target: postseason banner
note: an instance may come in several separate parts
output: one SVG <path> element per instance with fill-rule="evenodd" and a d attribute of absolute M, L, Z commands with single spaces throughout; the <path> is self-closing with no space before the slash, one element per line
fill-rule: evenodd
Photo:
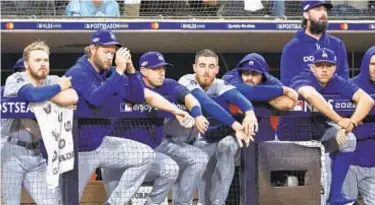
<path fill-rule="evenodd" d="M 95 21 L 90 20 L 86 21 L 81 21 L 76 19 L 68 20 L 40 20 L 36 21 L 18 20 L 11 19 L 7 20 L 1 19 L 1 29 L 4 30 L 96 30 L 100 29 L 121 30 L 162 30 L 167 31 L 186 30 L 209 31 L 273 31 L 295 31 L 301 28 L 300 21 L 271 22 L 248 20 L 250 21 L 211 20 L 204 21 L 188 20 L 157 20 L 131 21 L 127 20 L 110 22 L 99 19 Z M 331 31 L 352 31 L 375 32 L 375 21 L 331 21 L 328 29 Z"/>

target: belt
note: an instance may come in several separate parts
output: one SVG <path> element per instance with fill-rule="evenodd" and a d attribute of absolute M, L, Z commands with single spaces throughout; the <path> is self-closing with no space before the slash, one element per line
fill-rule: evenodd
<path fill-rule="evenodd" d="M 7 142 L 11 142 L 9 143 L 23 147 L 26 147 L 24 148 L 32 150 L 38 148 L 39 148 L 40 144 L 40 140 L 36 142 L 29 143 L 22 141 L 21 141 L 17 139 L 12 137 L 8 137 L 7 140 Z"/>

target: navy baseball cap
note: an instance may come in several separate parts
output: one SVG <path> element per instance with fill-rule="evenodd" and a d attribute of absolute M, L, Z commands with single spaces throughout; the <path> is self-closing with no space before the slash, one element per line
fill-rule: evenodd
<path fill-rule="evenodd" d="M 91 44 L 94 45 L 115 45 L 118 47 L 122 47 L 122 45 L 120 43 L 116 41 L 116 37 L 115 35 L 112 31 L 104 29 L 101 29 L 92 34 L 91 40 Z"/>
<path fill-rule="evenodd" d="M 15 72 L 16 72 L 25 70 L 24 61 L 24 59 L 23 58 L 19 58 L 15 64 L 14 64 L 12 68 L 14 73 Z"/>
<path fill-rule="evenodd" d="M 331 9 L 333 7 L 332 4 L 324 0 L 303 0 L 302 2 L 302 6 L 303 12 L 307 12 L 308 11 L 312 8 L 317 7 L 323 5 L 328 9 Z"/>
<path fill-rule="evenodd" d="M 313 56 L 314 56 L 314 61 L 312 63 L 314 64 L 322 62 L 327 62 L 336 65 L 336 59 L 337 59 L 335 54 L 332 50 L 324 48 L 322 49 L 320 49 L 316 50 Z"/>
<path fill-rule="evenodd" d="M 139 67 L 151 68 L 151 69 L 163 66 L 169 67 L 173 67 L 173 65 L 169 63 L 166 62 L 164 57 L 161 53 L 153 51 L 143 54 L 140 58 L 139 63 Z"/>
<path fill-rule="evenodd" d="M 252 58 L 249 58 L 248 60 L 239 65 L 239 67 L 237 69 L 240 71 L 255 71 L 259 73 L 263 74 L 265 70 L 260 63 L 256 60 Z"/>

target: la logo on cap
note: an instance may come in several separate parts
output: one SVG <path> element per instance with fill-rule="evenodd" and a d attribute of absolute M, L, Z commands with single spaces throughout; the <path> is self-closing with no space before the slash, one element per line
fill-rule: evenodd
<path fill-rule="evenodd" d="M 327 53 L 323 50 L 322 57 L 327 58 L 328 58 L 328 57 Z"/>
<path fill-rule="evenodd" d="M 113 33 L 110 34 L 112 40 L 115 40 L 115 37 Z"/>
<path fill-rule="evenodd" d="M 250 65 L 254 65 L 254 61 L 249 61 L 248 65 L 249 64 Z"/>

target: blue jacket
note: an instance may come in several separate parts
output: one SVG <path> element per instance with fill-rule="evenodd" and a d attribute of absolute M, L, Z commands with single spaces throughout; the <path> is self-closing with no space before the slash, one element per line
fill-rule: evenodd
<path fill-rule="evenodd" d="M 338 60 L 336 73 L 345 79 L 349 79 L 349 68 L 347 58 L 347 53 L 346 48 L 343 42 L 338 38 L 324 32 L 319 40 L 318 40 L 306 34 L 303 28 L 302 30 L 297 31 L 296 35 L 287 43 L 283 49 L 281 58 L 280 75 L 281 81 L 284 85 L 289 86 L 293 77 L 294 77 L 302 71 L 309 69 L 309 65 L 313 60 L 313 54 L 317 49 L 322 48 L 327 48 L 335 52 Z"/>
<path fill-rule="evenodd" d="M 375 165 L 375 122 L 366 122 L 360 126 L 354 131 L 355 137 L 356 135 L 358 141 L 353 164 L 365 167 L 374 167 Z M 372 56 L 375 55 L 375 46 L 368 49 L 363 58 L 361 64 L 361 72 L 356 76 L 350 79 L 351 82 L 356 84 L 362 89 L 366 92 L 371 95 L 375 95 L 375 84 L 369 80 L 369 63 Z M 372 139 L 368 138 L 372 137 Z"/>
<path fill-rule="evenodd" d="M 128 75 L 127 77 L 129 82 L 127 85 L 125 82 L 126 77 L 120 75 L 116 72 L 111 72 L 107 79 L 105 73 L 99 74 L 88 60 L 87 56 L 82 56 L 77 60 L 76 64 L 65 73 L 65 76 L 71 76 L 72 87 L 75 89 L 79 96 L 79 100 L 77 104 L 78 109 L 77 114 L 80 119 L 79 122 L 79 126 L 77 134 L 79 135 L 79 151 L 91 151 L 100 146 L 104 137 L 108 135 L 113 129 L 113 125 L 110 117 L 103 119 L 88 119 L 82 120 L 85 116 L 89 116 L 91 118 L 96 115 L 102 115 L 109 109 L 119 109 L 120 103 L 126 100 L 136 103 L 140 103 L 144 102 L 144 88 L 141 81 L 136 74 Z"/>

